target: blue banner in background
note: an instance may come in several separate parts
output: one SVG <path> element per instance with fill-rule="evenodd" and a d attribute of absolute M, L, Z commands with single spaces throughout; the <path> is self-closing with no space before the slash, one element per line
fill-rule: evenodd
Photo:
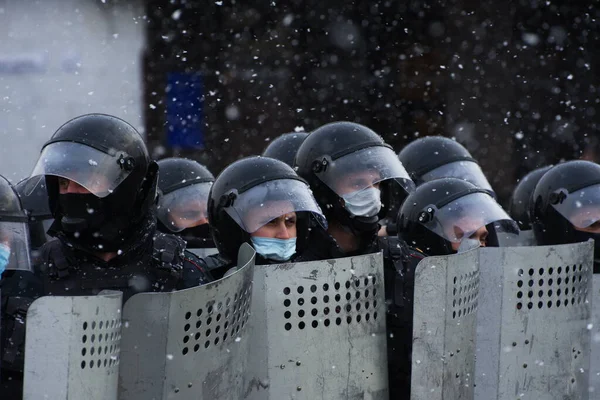
<path fill-rule="evenodd" d="M 167 146 L 188 149 L 195 149 L 204 148 L 204 136 L 203 113 L 204 104 L 203 97 L 204 90 L 202 76 L 200 73 L 168 73 L 167 78 L 166 104 L 167 138 Z"/>

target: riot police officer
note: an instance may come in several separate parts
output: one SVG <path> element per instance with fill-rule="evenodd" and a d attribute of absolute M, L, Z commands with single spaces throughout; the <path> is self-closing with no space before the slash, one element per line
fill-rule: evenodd
<path fill-rule="evenodd" d="M 57 238 L 44 244 L 34 267 L 42 286 L 41 295 L 94 295 L 104 290 L 122 290 L 124 302 L 135 293 L 168 291 L 190 287 L 209 282 L 210 274 L 199 265 L 199 260 L 185 249 L 185 242 L 180 237 L 157 232 L 155 204 L 157 191 L 158 165 L 150 159 L 141 135 L 130 125 L 117 117 L 101 114 L 88 114 L 73 119 L 62 125 L 43 147 L 38 161 L 31 175 L 38 183 L 46 183 L 50 209 L 55 220 L 48 233 Z M 4 336 L 4 340 L 11 338 L 2 355 L 14 354 L 14 370 L 22 372 L 22 339 L 18 336 L 24 329 L 27 304 L 19 308 L 7 307 L 6 314 L 15 321 L 14 328 Z"/>
<path fill-rule="evenodd" d="M 461 144 L 451 139 L 440 136 L 428 136 L 413 141 L 403 148 L 397 155 L 417 186 L 425 182 L 446 177 L 463 179 L 490 192 L 495 198 L 495 193 L 477 162 Z"/>
<path fill-rule="evenodd" d="M 284 162 L 290 166 L 293 166 L 294 159 L 299 147 L 308 135 L 306 132 L 294 132 L 281 135 L 272 141 L 265 149 L 262 156 L 277 159 Z"/>
<path fill-rule="evenodd" d="M 45 244 L 40 251 L 39 270 L 44 282 L 45 294 L 58 295 L 94 294 L 106 289 L 123 290 L 125 300 L 137 292 L 152 291 L 165 291 L 198 285 L 210 281 L 208 273 L 198 268 L 197 261 L 191 253 L 185 251 L 185 243 L 181 238 L 156 231 L 155 202 L 156 198 L 158 167 L 149 157 L 146 147 L 139 133 L 125 121 L 109 115 L 90 114 L 75 118 L 61 126 L 44 147 L 31 176 L 37 176 L 46 184 L 50 208 L 55 220 L 48 232 L 57 238 Z"/>
<path fill-rule="evenodd" d="M 159 171 L 158 187 L 159 191 L 159 197 L 157 209 L 158 229 L 162 232 L 175 234 L 182 237 L 187 243 L 187 249 L 209 249 L 215 247 L 210 234 L 207 215 L 207 206 L 210 189 L 215 179 L 211 172 L 207 168 L 195 161 L 182 158 L 169 158 L 158 161 Z"/>
<path fill-rule="evenodd" d="M 249 157 L 235 162 L 223 170 L 216 179 L 211 190 L 208 203 L 208 217 L 215 243 L 219 251 L 219 255 L 203 258 L 203 263 L 218 276 L 237 265 L 238 250 L 242 243 L 247 243 L 253 246 L 257 253 L 256 265 L 285 262 L 302 253 L 307 247 L 308 237 L 312 227 L 320 225 L 326 226 L 325 218 L 312 195 L 307 183 L 297 175 L 291 167 L 281 161 L 265 157 Z"/>
<path fill-rule="evenodd" d="M 2 318 L 0 324 L 0 364 L 1 368 L 0 377 L 0 392 L 3 398 L 19 399 L 22 388 L 22 382 L 21 375 L 23 363 L 23 356 L 19 349 L 22 345 L 25 337 L 25 331 L 22 321 L 25 317 L 27 309 L 32 299 L 41 294 L 41 284 L 31 271 L 28 226 L 28 216 L 22 207 L 17 193 L 5 178 L 0 177 L 0 277 L 1 313 Z"/>
<path fill-rule="evenodd" d="M 553 166 L 546 166 L 532 171 L 523 177 L 517 186 L 516 186 L 510 199 L 508 210 L 509 215 L 518 223 L 519 227 L 522 231 L 531 229 L 530 206 L 530 201 L 535 188 L 541 177 Z"/>
<path fill-rule="evenodd" d="M 518 229 L 516 224 L 485 189 L 477 187 L 467 181 L 455 178 L 443 178 L 424 183 L 408 196 L 401 208 L 398 217 L 398 233 L 407 243 L 422 250 L 429 255 L 445 255 L 456 253 L 463 242 L 467 239 L 471 239 L 473 247 L 498 246 L 498 234 L 505 233 L 518 234 Z"/>
<path fill-rule="evenodd" d="M 530 213 L 536 242 L 540 245 L 545 245 L 575 243 L 591 239 L 595 240 L 594 259 L 594 273 L 600 273 L 600 263 L 598 259 L 600 255 L 600 165 L 587 161 L 578 160 L 563 163 L 553 167 L 545 173 L 536 185 L 530 204 Z"/>
<path fill-rule="evenodd" d="M 348 122 L 335 122 L 323 126 L 310 133 L 298 150 L 295 160 L 295 166 L 299 175 L 308 182 L 328 221 L 328 231 L 315 230 L 308 250 L 295 261 L 310 261 L 360 255 L 383 251 L 386 295 L 389 304 L 387 316 L 388 338 L 388 353 L 391 398 L 408 398 L 410 394 L 410 356 L 412 345 L 412 288 L 414 284 L 414 270 L 424 254 L 410 248 L 396 237 L 377 237 L 380 219 L 385 216 L 392 200 L 394 188 L 405 196 L 414 189 L 414 185 L 395 153 L 373 130 L 359 124 Z"/>
<path fill-rule="evenodd" d="M 29 230 L 31 251 L 36 251 L 45 243 L 52 238 L 46 234 L 54 220 L 49 208 L 47 190 L 46 192 L 45 182 L 40 182 L 34 178 L 33 181 L 28 178 L 19 182 L 16 186 L 16 190 L 20 198 L 24 209 L 28 215 L 29 219 Z"/>

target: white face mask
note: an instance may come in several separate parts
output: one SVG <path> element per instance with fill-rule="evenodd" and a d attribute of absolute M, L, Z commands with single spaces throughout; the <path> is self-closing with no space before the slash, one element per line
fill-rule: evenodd
<path fill-rule="evenodd" d="M 345 209 L 353 215 L 359 217 L 372 217 L 378 214 L 382 207 L 381 200 L 381 194 L 380 190 L 372 187 L 340 196 L 344 199 L 345 204 L 344 205 Z"/>

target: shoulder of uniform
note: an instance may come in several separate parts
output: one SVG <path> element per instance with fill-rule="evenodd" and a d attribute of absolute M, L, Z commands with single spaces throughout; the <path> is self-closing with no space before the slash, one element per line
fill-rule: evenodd
<path fill-rule="evenodd" d="M 188 263 L 196 269 L 200 270 L 204 272 L 208 269 L 205 262 L 199 257 L 193 253 L 185 249 L 183 257 L 183 260 Z"/>
<path fill-rule="evenodd" d="M 420 260 L 427 257 L 427 255 L 421 250 L 422 249 L 409 247 L 409 256 Z"/>

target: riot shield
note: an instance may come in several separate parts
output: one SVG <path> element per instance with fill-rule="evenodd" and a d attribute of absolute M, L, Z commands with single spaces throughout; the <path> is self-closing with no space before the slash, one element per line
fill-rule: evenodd
<path fill-rule="evenodd" d="M 541 400 L 588 399 L 590 362 L 590 330 L 593 242 L 575 244 L 535 247 L 489 248 L 480 249 L 481 282 L 480 290 L 486 295 L 480 298 L 478 315 L 477 358 L 476 366 L 475 391 L 476 398 L 499 400 L 519 398 Z"/>
<path fill-rule="evenodd" d="M 246 333 L 251 301 L 253 268 L 255 251 L 245 243 L 240 249 L 239 256 L 240 269 L 230 276 L 203 286 L 170 293 L 143 293 L 135 295 L 126 302 L 123 315 L 124 323 L 119 384 L 119 400 L 213 399 L 237 400 L 243 397 L 243 386 L 247 355 L 248 337 Z"/>
<path fill-rule="evenodd" d="M 593 285 L 592 308 L 592 328 L 591 351 L 590 385 L 590 399 L 600 399 L 600 274 L 593 274 Z"/>
<path fill-rule="evenodd" d="M 415 283 L 411 396 L 411 400 L 442 400 L 473 399 L 474 356 L 475 352 L 476 320 L 480 289 L 479 284 L 480 275 L 478 261 L 478 248 L 463 253 L 447 256 L 428 257 L 422 260 L 417 267 L 415 274 Z"/>
<path fill-rule="evenodd" d="M 334 399 L 338 400 L 357 399 L 388 400 L 388 391 L 384 281 L 382 254 L 376 254 L 322 261 L 259 266 L 255 268 L 253 297 L 249 370 L 253 375 L 247 386 L 246 399 L 267 400 L 298 399 Z"/>
<path fill-rule="evenodd" d="M 117 400 L 117 392 L 121 327 L 121 312 L 122 294 L 118 292 L 106 292 L 97 296 L 63 297 L 48 296 L 39 298 L 32 303 L 27 312 L 24 375 L 24 400 L 51 399 L 63 400 L 72 399 L 99 400 Z"/>

